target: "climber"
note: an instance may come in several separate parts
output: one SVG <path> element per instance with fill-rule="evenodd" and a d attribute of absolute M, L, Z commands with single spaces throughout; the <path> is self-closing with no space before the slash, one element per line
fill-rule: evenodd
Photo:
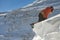
<path fill-rule="evenodd" d="M 47 7 L 40 12 L 38 16 L 38 22 L 44 21 L 43 20 L 47 19 L 49 15 L 50 15 L 53 11 L 54 10 L 53 6 Z M 30 24 L 31 26 L 33 26 L 35 23 Z M 38 23 L 36 22 L 36 23 Z M 32 28 L 34 28 L 32 27 Z"/>

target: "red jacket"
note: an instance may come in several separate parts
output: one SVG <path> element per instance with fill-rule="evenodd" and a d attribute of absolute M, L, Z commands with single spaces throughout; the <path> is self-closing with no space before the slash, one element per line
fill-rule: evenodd
<path fill-rule="evenodd" d="M 48 15 L 52 12 L 52 8 L 51 7 L 47 7 L 47 8 L 41 11 L 43 13 L 43 17 L 46 18 L 48 18 Z"/>

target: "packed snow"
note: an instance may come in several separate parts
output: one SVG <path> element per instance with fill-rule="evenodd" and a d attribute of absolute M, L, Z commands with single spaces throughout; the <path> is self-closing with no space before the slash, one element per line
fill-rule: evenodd
<path fill-rule="evenodd" d="M 58 29 L 58 25 L 60 29 L 60 25 L 59 25 L 60 21 L 59 21 L 60 20 L 60 17 L 56 18 L 56 20 L 54 19 L 56 21 L 50 20 L 46 22 L 43 22 L 43 27 L 45 23 L 46 23 L 46 25 L 48 24 L 49 27 L 47 27 L 46 26 L 41 28 L 41 29 L 38 29 L 38 31 L 36 30 L 36 31 L 34 31 L 35 28 L 33 29 L 32 29 L 30 24 L 38 21 L 38 15 L 41 10 L 44 9 L 45 7 L 47 7 L 47 6 L 53 6 L 54 7 L 54 12 L 48 17 L 48 20 L 49 18 L 54 16 L 58 14 L 60 14 L 60 1 L 59 0 L 35 0 L 33 3 L 27 5 L 21 8 L 15 10 L 12 10 L 13 11 L 7 12 L 3 14 L 3 11 L 2 14 L 0 14 L 0 40 L 49 40 L 53 38 L 53 40 L 54 40 L 54 38 L 55 38 L 55 40 L 58 40 L 58 39 L 60 36 L 59 36 L 60 35 L 58 31 L 60 30 Z M 53 34 L 50 33 L 50 34 L 47 33 L 52 32 L 53 33 L 54 31 L 56 32 Z M 38 23 L 39 25 L 38 26 L 41 26 L 41 24 L 40 23 Z M 56 23 L 55 27 L 54 25 L 52 26 L 52 24 L 55 24 Z M 57 37 L 54 37 L 54 35 L 56 36 L 57 35 Z M 39 31 L 39 30 L 43 30 L 43 31 Z M 49 31 L 48 29 L 50 29 Z M 52 37 L 51 35 L 53 35 Z M 51 25 L 49 26 L 49 25 Z M 54 27 L 52 28 L 52 27 Z M 49 28 L 47 29 L 47 28 Z M 40 32 L 42 32 L 40 33 Z M 46 36 L 44 37 L 44 36 Z M 57 21 L 58 21 L 58 22 Z M 57 24 L 58 23 L 58 24 Z M 51 27 L 50 26 L 51 26 Z M 50 28 L 49 27 L 50 27 Z M 45 29 L 44 28 L 45 28 Z M 44 30 L 43 29 L 44 29 Z M 50 31 L 51 30 L 51 31 Z M 39 31 L 39 32 L 38 31 Z M 57 31 L 57 32 L 56 31 Z M 46 34 L 47 34 L 47 35 Z M 58 34 L 58 35 L 57 34 Z M 47 39 L 48 38 L 48 39 Z"/>
<path fill-rule="evenodd" d="M 37 36 L 38 34 L 41 38 L 42 40 L 44 37 L 44 40 L 56 40 L 60 40 L 60 39 L 57 39 L 60 38 L 60 33 L 59 35 L 60 31 L 60 28 L 59 30 L 60 24 L 60 14 L 57 15 L 53 17 L 43 21 L 38 23 L 34 24 L 34 29 L 33 29 Z M 51 35 L 51 39 L 50 37 Z M 56 34 L 55 35 L 55 33 L 56 33 Z M 57 34 L 58 34 L 58 35 L 57 36 Z M 45 39 L 45 37 L 46 37 L 46 38 Z M 57 37 L 58 38 L 56 38 L 56 37 Z M 53 38 L 54 39 L 52 39 L 52 38 Z"/>

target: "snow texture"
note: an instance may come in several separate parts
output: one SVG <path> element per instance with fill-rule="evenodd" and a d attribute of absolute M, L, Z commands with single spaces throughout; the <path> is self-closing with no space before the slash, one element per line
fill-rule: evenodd
<path fill-rule="evenodd" d="M 44 37 L 44 40 L 60 40 L 60 28 L 59 30 L 60 24 L 60 14 L 59 14 L 55 16 L 41 22 L 34 24 L 34 29 L 33 29 L 37 36 L 38 34 L 41 38 L 42 40 Z"/>
<path fill-rule="evenodd" d="M 45 23 L 46 23 L 47 26 L 47 22 L 49 27 L 46 28 L 46 26 L 45 27 L 42 27 L 40 23 L 38 23 L 39 25 L 38 26 L 41 26 L 42 28 L 41 29 L 38 29 L 38 31 L 37 31 L 36 30 L 34 31 L 35 28 L 32 30 L 31 25 L 30 24 L 38 21 L 38 14 L 39 14 L 39 12 L 46 7 L 48 6 L 53 6 L 54 7 L 54 12 L 51 15 L 50 14 L 48 18 L 52 17 L 58 14 L 60 14 L 60 1 L 59 0 L 35 0 L 33 3 L 29 4 L 27 6 L 24 6 L 24 7 L 15 10 L 12 10 L 10 12 L 2 12 L 0 13 L 0 40 L 40 40 L 40 38 L 41 38 L 41 40 L 44 40 L 44 37 L 46 37 L 45 40 L 50 40 L 53 37 L 53 38 L 56 38 L 58 40 L 56 37 L 53 36 L 51 38 L 50 35 L 53 35 L 53 34 L 50 34 L 50 35 L 45 35 L 51 32 L 57 31 L 56 35 L 59 34 L 58 32 L 60 28 L 60 25 L 59 24 L 60 22 L 56 22 L 59 21 L 60 19 L 58 16 L 56 19 L 50 20 L 46 22 L 43 22 L 43 26 L 45 25 Z M 56 25 L 54 26 L 55 23 L 56 23 Z M 58 29 L 58 26 L 59 26 L 59 29 Z M 48 36 L 49 38 L 47 39 Z M 48 29 L 50 29 L 49 31 Z M 37 39 L 35 39 L 36 37 Z M 52 21 L 55 20 L 55 21 Z M 39 30 L 42 30 L 42 31 Z M 59 23 L 57 24 L 57 23 Z M 49 25 L 51 25 L 49 26 Z M 50 31 L 50 30 L 52 30 Z M 58 37 L 60 37 L 58 36 Z M 53 26 L 52 25 L 53 25 Z M 50 26 L 51 26 L 51 27 Z M 50 28 L 49 28 L 50 27 Z M 53 27 L 53 28 L 52 27 Z M 45 28 L 45 29 L 44 29 Z M 47 29 L 48 28 L 48 29 Z M 44 29 L 44 30 L 43 30 Z M 39 31 L 39 32 L 38 32 Z M 43 32 L 42 31 L 43 31 Z M 40 33 L 41 32 L 41 33 Z M 55 35 L 55 34 L 54 34 Z M 40 37 L 41 36 L 41 37 Z M 39 38 L 39 39 L 38 39 Z"/>

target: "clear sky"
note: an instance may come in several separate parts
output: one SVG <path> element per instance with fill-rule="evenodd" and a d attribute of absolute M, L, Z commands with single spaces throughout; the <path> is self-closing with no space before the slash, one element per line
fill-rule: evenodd
<path fill-rule="evenodd" d="M 22 7 L 28 4 L 33 2 L 35 0 L 0 0 L 0 12 L 11 10 L 17 9 Z"/>

